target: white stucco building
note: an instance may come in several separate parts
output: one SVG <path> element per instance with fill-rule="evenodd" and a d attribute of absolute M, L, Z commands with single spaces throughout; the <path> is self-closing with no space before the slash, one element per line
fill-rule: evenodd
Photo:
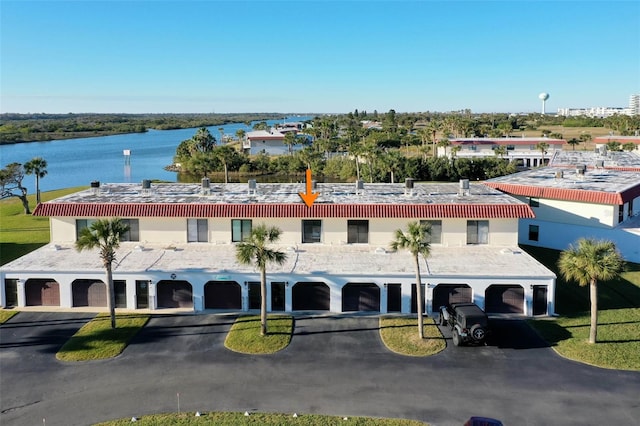
<path fill-rule="evenodd" d="M 424 310 L 429 314 L 450 301 L 474 301 L 489 312 L 534 315 L 554 314 L 555 275 L 517 246 L 518 220 L 534 216 L 528 204 L 480 183 L 413 184 L 411 180 L 404 184 L 318 184 L 315 191 L 320 195 L 311 208 L 305 205 L 298 194 L 305 191 L 304 184 L 259 184 L 254 188 L 244 184 L 213 185 L 183 184 L 152 184 L 149 189 L 136 184 L 107 184 L 41 204 L 33 214 L 50 217 L 52 243 L 0 268 L 2 306 L 85 309 L 106 306 L 104 272 L 97 251 L 77 252 L 73 246 L 79 231 L 97 218 L 121 217 L 130 227 L 113 268 L 118 307 L 132 309 L 164 309 L 248 311 L 259 308 L 259 272 L 253 267 L 237 263 L 234 246 L 257 224 L 275 225 L 283 231 L 278 247 L 288 255 L 284 265 L 268 265 L 268 311 L 389 312 L 416 312 L 415 270 L 412 256 L 407 251 L 391 252 L 388 248 L 396 230 L 415 220 L 429 221 L 432 227 L 431 255 L 420 263 L 421 277 L 425 290 Z"/>
<path fill-rule="evenodd" d="M 567 142 L 563 139 L 559 139 L 540 137 L 516 137 L 494 138 L 477 138 L 457 138 L 449 140 L 450 147 L 437 147 L 438 156 L 452 156 L 452 147 L 459 147 L 455 156 L 461 158 L 488 157 L 496 157 L 495 149 L 501 146 L 505 147 L 507 153 L 501 157 L 525 167 L 536 167 L 543 164 L 547 164 L 557 152 L 562 151 Z M 538 143 L 546 143 L 548 146 L 544 152 L 538 148 Z"/>
<path fill-rule="evenodd" d="M 640 263 L 640 157 L 634 152 L 602 152 L 568 151 L 556 156 L 551 166 L 526 171 L 489 180 L 485 184 L 514 196 L 530 205 L 536 217 L 520 218 L 519 233 L 519 243 L 562 250 L 582 237 L 612 240 L 627 261 Z"/>

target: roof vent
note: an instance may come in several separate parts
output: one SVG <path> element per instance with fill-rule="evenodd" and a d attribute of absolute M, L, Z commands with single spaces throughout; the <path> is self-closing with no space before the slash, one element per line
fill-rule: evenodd
<path fill-rule="evenodd" d="M 357 180 L 356 183 L 356 195 L 362 195 L 364 191 L 364 181 L 362 180 Z"/>
<path fill-rule="evenodd" d="M 459 184 L 459 190 L 458 195 L 462 196 L 469 195 L 470 192 L 469 179 L 460 179 Z"/>
<path fill-rule="evenodd" d="M 561 170 L 555 172 L 555 179 L 562 179 L 564 176 L 564 172 Z"/>
<path fill-rule="evenodd" d="M 317 182 L 316 180 L 312 180 L 312 190 L 315 191 L 317 190 Z"/>
<path fill-rule="evenodd" d="M 147 179 L 146 179 L 142 181 L 142 194 L 149 194 L 151 191 L 151 181 Z"/>
<path fill-rule="evenodd" d="M 90 184 L 91 191 L 94 195 L 98 195 L 100 192 L 100 182 L 98 181 L 92 181 Z"/>
<path fill-rule="evenodd" d="M 598 168 L 604 168 L 604 160 L 600 159 L 598 160 L 596 160 L 596 162 L 595 167 Z"/>
<path fill-rule="evenodd" d="M 582 164 L 583 165 L 578 165 L 576 168 L 576 174 L 580 175 L 584 175 L 586 170 L 586 165 Z"/>
<path fill-rule="evenodd" d="M 404 191 L 404 195 L 412 196 L 413 195 L 414 183 L 414 179 L 412 178 L 405 178 L 405 184 Z"/>
<path fill-rule="evenodd" d="M 204 195 L 210 195 L 211 192 L 210 187 L 210 179 L 206 177 L 203 177 L 201 181 L 201 193 Z"/>
<path fill-rule="evenodd" d="M 255 179 L 251 179 L 249 180 L 248 181 L 248 194 L 251 195 L 257 195 L 257 182 Z"/>

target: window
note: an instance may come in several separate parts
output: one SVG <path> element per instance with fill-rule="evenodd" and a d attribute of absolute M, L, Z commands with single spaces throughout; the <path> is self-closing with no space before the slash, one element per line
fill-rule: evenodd
<path fill-rule="evenodd" d="M 232 222 L 232 242 L 240 242 L 245 240 L 249 238 L 251 233 L 252 227 L 252 221 L 248 220 L 234 219 Z"/>
<path fill-rule="evenodd" d="M 321 228 L 322 220 L 302 220 L 302 243 L 321 243 Z"/>
<path fill-rule="evenodd" d="M 619 223 L 623 222 L 624 218 L 624 204 L 618 206 L 618 223 Z"/>
<path fill-rule="evenodd" d="M 531 241 L 539 241 L 539 226 L 537 225 L 529 225 L 529 234 L 528 239 Z"/>
<path fill-rule="evenodd" d="M 539 199 L 537 198 L 530 197 L 529 200 L 529 206 L 532 207 L 539 207 Z"/>
<path fill-rule="evenodd" d="M 489 225 L 489 221 L 483 220 L 468 220 L 467 223 L 467 244 L 488 244 Z"/>
<path fill-rule="evenodd" d="M 89 228 L 93 222 L 94 223 L 97 220 L 93 219 L 76 219 L 76 240 L 78 240 L 80 236 L 80 234 L 84 228 Z"/>
<path fill-rule="evenodd" d="M 368 243 L 368 232 L 369 224 L 368 220 L 348 220 L 348 232 L 347 241 L 349 244 L 358 243 Z"/>
<path fill-rule="evenodd" d="M 187 242 L 208 242 L 208 219 L 187 219 Z"/>
<path fill-rule="evenodd" d="M 421 220 L 420 223 L 423 224 L 428 224 L 431 226 L 431 230 L 430 234 L 427 238 L 427 242 L 434 244 L 441 244 L 442 240 L 442 220 Z"/>
<path fill-rule="evenodd" d="M 128 226 L 129 229 L 122 237 L 121 241 L 140 241 L 139 236 L 139 219 L 121 219 L 121 221 L 124 225 Z"/>

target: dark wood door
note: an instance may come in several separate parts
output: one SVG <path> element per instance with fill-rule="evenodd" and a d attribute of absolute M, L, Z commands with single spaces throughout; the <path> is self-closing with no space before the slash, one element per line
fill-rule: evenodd
<path fill-rule="evenodd" d="M 271 311 L 285 311 L 285 282 L 271 282 Z"/>
<path fill-rule="evenodd" d="M 534 286 L 533 291 L 533 315 L 547 315 L 547 286 Z"/>
<path fill-rule="evenodd" d="M 386 285 L 387 291 L 387 312 L 401 312 L 402 306 L 402 293 L 401 284 L 397 283 L 391 283 Z"/>
<path fill-rule="evenodd" d="M 148 309 L 149 305 L 149 282 L 145 280 L 136 280 L 136 309 Z"/>

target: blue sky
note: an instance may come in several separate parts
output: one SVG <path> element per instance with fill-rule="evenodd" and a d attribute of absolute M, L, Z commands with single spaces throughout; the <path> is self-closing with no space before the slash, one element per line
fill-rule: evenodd
<path fill-rule="evenodd" d="M 531 112 L 540 110 L 539 92 L 548 92 L 547 113 L 562 107 L 627 106 L 630 93 L 640 93 L 640 2 L 634 1 L 327 1 L 155 1 L 62 1 L 0 0 L 0 112 L 100 112 L 154 113 L 165 112 L 347 112 L 355 109 L 384 112 L 448 111 L 468 108 L 475 112 Z"/>

